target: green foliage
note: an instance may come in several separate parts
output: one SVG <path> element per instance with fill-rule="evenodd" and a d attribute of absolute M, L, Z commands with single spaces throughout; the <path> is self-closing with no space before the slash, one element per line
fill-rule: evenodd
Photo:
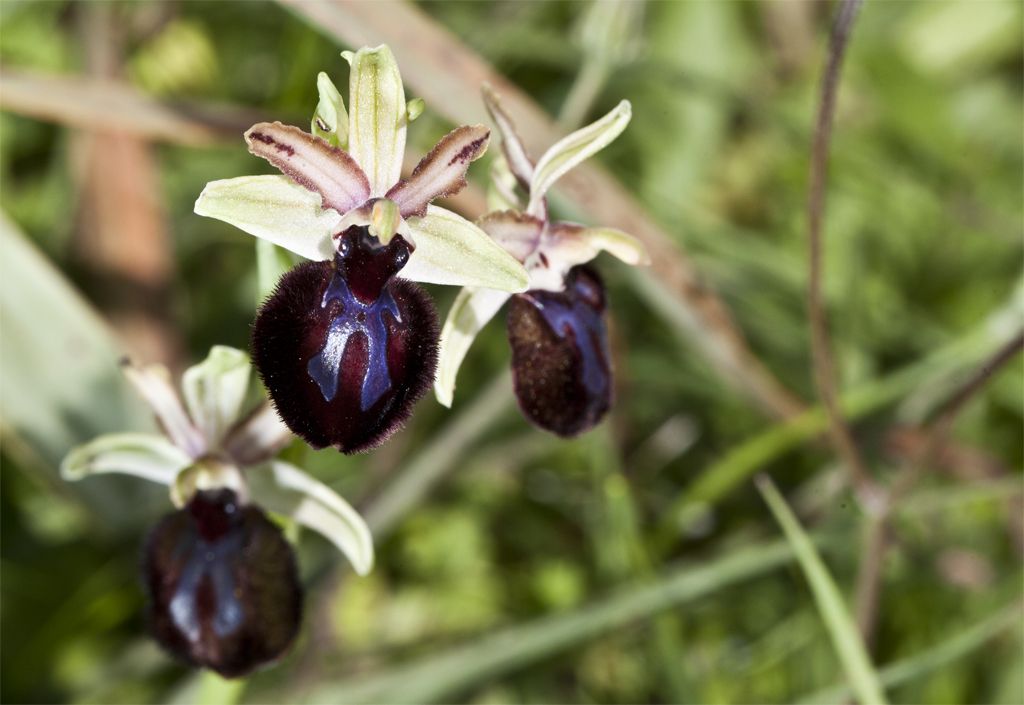
<path fill-rule="evenodd" d="M 194 215 L 193 203 L 207 181 L 268 171 L 237 139 L 204 146 L 152 145 L 156 212 L 171 269 L 161 282 L 129 282 L 133 269 L 97 253 L 85 197 L 107 181 L 82 167 L 84 131 L 27 116 L 0 100 L 2 453 L 2 701 L 9 702 L 448 701 L 473 702 L 843 702 L 853 694 L 803 574 L 749 480 L 759 471 L 770 474 L 823 553 L 835 588 L 848 605 L 855 581 L 864 519 L 821 439 L 828 422 L 813 400 L 805 303 L 807 160 L 830 5 L 812 2 L 801 19 L 785 14 L 799 3 L 647 2 L 628 49 L 605 56 L 581 38 L 587 9 L 582 3 L 445 2 L 420 7 L 562 120 L 592 121 L 629 98 L 634 120 L 599 159 L 677 241 L 707 284 L 721 295 L 759 359 L 811 409 L 789 421 L 770 421 L 710 365 L 677 306 L 644 270 L 628 271 L 606 256 L 596 261 L 609 285 L 618 394 L 610 420 L 590 434 L 567 444 L 533 430 L 513 411 L 503 316 L 486 326 L 465 361 L 451 412 L 426 398 L 404 431 L 375 453 L 351 458 L 294 444 L 284 455 L 351 499 L 375 529 L 377 566 L 366 579 L 351 575 L 324 541 L 303 534 L 298 553 L 309 593 L 303 636 L 285 662 L 237 686 L 186 671 L 145 639 L 136 561 L 142 535 L 168 507 L 164 491 L 124 478 L 96 477 L 70 486 L 56 476 L 64 452 L 99 434 L 151 426 L 118 377 L 116 359 L 141 340 L 125 314 L 139 311 L 180 347 L 165 354 L 179 369 L 203 358 L 213 343 L 245 348 L 255 304 L 292 259 L 221 222 Z M 1024 171 L 1020 3 L 955 1 L 865 4 L 853 34 L 839 95 L 825 225 L 825 289 L 843 402 L 874 473 L 887 481 L 909 458 L 904 430 L 928 422 L 956 387 L 1020 327 Z M 1024 371 L 1016 359 L 971 399 L 953 427 L 956 454 L 940 458 L 897 509 L 872 662 L 886 697 L 895 702 L 1021 702 L 1024 698 L 1020 653 L 1020 516 Z M 2 69 L 87 74 L 96 45 L 89 13 L 105 7 L 117 37 L 119 77 L 150 96 L 194 104 L 235 104 L 253 116 L 304 126 L 317 105 L 320 70 L 344 87 L 348 71 L 336 45 L 294 12 L 272 3 L 137 3 L 5 2 L 0 4 Z M 411 151 L 422 151 L 448 128 L 430 103 L 409 130 Z M 103 241 L 136 245 L 145 239 L 130 220 L 113 225 Z M 555 194 L 554 216 L 585 221 Z M 439 311 L 445 314 L 455 292 L 436 290 Z M 486 164 L 469 172 L 483 185 Z"/>

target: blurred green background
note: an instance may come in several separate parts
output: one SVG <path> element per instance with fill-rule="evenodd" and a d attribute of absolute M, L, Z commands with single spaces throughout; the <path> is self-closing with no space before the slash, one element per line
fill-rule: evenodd
<path fill-rule="evenodd" d="M 820 410 L 785 421 L 772 417 L 708 357 L 717 333 L 684 324 L 687 306 L 646 272 L 631 273 L 607 257 L 597 262 L 609 285 L 618 400 L 606 424 L 568 443 L 534 430 L 516 413 L 507 376 L 508 351 L 501 319 L 489 325 L 466 361 L 452 411 L 426 398 L 405 430 L 375 453 L 351 458 L 294 445 L 284 453 L 365 510 L 377 537 L 378 566 L 359 580 L 321 538 L 305 534 L 297 546 L 309 597 L 302 636 L 283 663 L 232 687 L 175 665 L 145 636 L 137 563 L 143 534 L 169 506 L 165 490 L 111 475 L 66 485 L 55 469 L 67 450 L 99 433 L 153 426 L 118 376 L 116 361 L 125 352 L 181 370 L 217 343 L 245 348 L 257 297 L 256 257 L 251 237 L 191 211 L 206 181 L 268 170 L 245 151 L 240 131 L 263 117 L 305 126 L 316 103 L 316 72 L 347 82 L 340 42 L 302 6 L 235 2 L 4 2 L 0 4 L 2 404 L 2 698 L 4 702 L 600 702 L 841 702 L 849 696 L 841 662 L 806 579 L 750 477 L 769 473 L 816 540 L 835 583 L 852 605 L 868 522 L 827 444 Z M 826 222 L 825 292 L 841 389 L 870 469 L 884 485 L 917 461 L 946 400 L 1022 325 L 1022 5 L 1018 2 L 874 2 L 862 8 L 844 69 L 833 142 Z M 814 406 L 806 307 L 806 206 L 809 145 L 833 4 L 821 2 L 707 2 L 624 3 L 456 2 L 332 6 L 343 27 L 382 17 L 366 44 L 391 44 L 403 68 L 424 49 L 407 15 L 440 27 L 525 91 L 567 131 L 628 98 L 635 108 L 632 124 L 598 159 L 672 238 L 708 288 L 723 299 L 754 354 L 796 397 Z M 1021 621 L 1023 368 L 1017 357 L 971 397 L 917 481 L 893 509 L 870 655 L 893 702 L 1024 702 Z M 410 132 L 410 152 L 421 153 L 451 126 L 444 118 L 460 108 L 430 101 Z M 586 220 L 569 199 L 555 199 L 556 213 Z M 456 291 L 434 288 L 442 316 Z M 488 170 L 478 163 L 470 174 L 481 188 Z M 406 76 L 410 97 L 431 92 Z M 437 82 L 463 81 L 457 64 Z"/>

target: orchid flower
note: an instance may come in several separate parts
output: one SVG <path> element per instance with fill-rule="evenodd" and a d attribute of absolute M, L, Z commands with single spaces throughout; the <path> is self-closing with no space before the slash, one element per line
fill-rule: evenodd
<path fill-rule="evenodd" d="M 61 475 L 70 481 L 105 473 L 129 474 L 168 486 L 172 503 L 179 509 L 165 517 L 149 535 L 144 562 L 150 601 L 150 624 L 158 641 L 176 655 L 193 664 L 211 668 L 227 676 L 241 675 L 280 656 L 292 641 L 300 623 L 301 593 L 291 547 L 263 511 L 275 512 L 322 534 L 347 556 L 357 573 L 364 576 L 372 569 L 374 553 L 370 531 L 356 511 L 336 493 L 295 466 L 273 457 L 294 437 L 266 401 L 249 410 L 245 405 L 252 369 L 245 352 L 216 345 L 205 360 L 184 372 L 179 398 L 163 366 L 124 364 L 124 373 L 153 412 L 163 433 L 118 433 L 103 435 L 71 451 L 61 464 Z"/>
<path fill-rule="evenodd" d="M 595 425 L 611 404 L 611 373 L 604 316 L 605 304 L 604 287 L 594 271 L 581 266 L 605 250 L 630 265 L 648 264 L 649 258 L 640 241 L 617 229 L 550 220 L 546 195 L 560 177 L 610 143 L 625 129 L 631 117 L 631 104 L 625 100 L 601 119 L 570 134 L 551 147 L 536 163 L 531 160 L 496 94 L 485 85 L 483 100 L 502 137 L 502 157 L 497 160 L 492 174 L 493 202 L 504 209 L 489 213 L 478 221 L 481 228 L 525 266 L 529 276 L 528 292 L 518 294 L 471 286 L 460 291 L 442 329 L 439 369 L 434 387 L 439 402 L 448 407 L 452 403 L 457 372 L 476 335 L 510 298 L 508 325 L 515 392 L 524 415 L 539 426 L 562 436 L 572 436 Z"/>
<path fill-rule="evenodd" d="M 278 168 L 284 176 L 249 176 L 208 183 L 194 206 L 197 214 L 217 218 L 311 260 L 286 275 L 261 310 L 254 327 L 253 348 L 255 363 L 282 418 L 294 432 L 315 447 L 333 446 L 344 452 L 359 452 L 381 443 L 397 429 L 432 382 L 436 367 L 437 335 L 434 306 L 414 281 L 517 292 L 527 289 L 526 269 L 480 228 L 452 212 L 431 204 L 432 199 L 453 195 L 464 186 L 468 165 L 486 151 L 490 132 L 482 125 L 458 127 L 443 138 L 405 180 L 400 177 L 408 124 L 422 109 L 422 101 L 406 101 L 401 76 L 389 48 L 382 46 L 343 54 L 350 64 L 349 113 L 337 89 L 324 72 L 318 76 L 319 103 L 312 121 L 312 134 L 277 122 L 256 124 L 244 134 L 250 151 Z"/>

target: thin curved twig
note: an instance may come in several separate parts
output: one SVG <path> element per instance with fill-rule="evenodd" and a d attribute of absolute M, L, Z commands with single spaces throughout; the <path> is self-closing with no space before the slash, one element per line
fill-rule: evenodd
<path fill-rule="evenodd" d="M 947 440 L 955 420 L 966 404 L 985 384 L 998 371 L 1024 349 L 1024 330 L 1021 330 L 1017 335 L 1006 343 L 957 388 L 953 395 L 946 401 L 931 428 L 915 461 L 906 467 L 906 470 L 895 478 L 890 495 L 891 503 L 903 497 L 927 469 L 932 466 L 938 453 Z"/>
<path fill-rule="evenodd" d="M 879 493 L 853 438 L 852 432 L 839 406 L 836 378 L 829 337 L 827 317 L 822 295 L 822 256 L 824 247 L 822 229 L 825 210 L 825 191 L 830 140 L 841 67 L 850 33 L 862 0 L 843 0 L 830 37 L 828 60 L 822 82 L 820 103 L 814 135 L 810 165 L 808 213 L 809 265 L 808 308 L 811 337 L 811 350 L 816 386 L 830 421 L 830 436 L 850 475 L 852 483 L 863 504 L 870 507 Z"/>

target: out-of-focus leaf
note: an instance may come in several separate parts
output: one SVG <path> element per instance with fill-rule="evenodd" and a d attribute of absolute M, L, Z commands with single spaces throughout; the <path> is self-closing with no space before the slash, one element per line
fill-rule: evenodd
<path fill-rule="evenodd" d="M 935 646 L 888 665 L 879 671 L 880 682 L 888 688 L 893 688 L 947 665 L 982 647 L 1001 634 L 1015 628 L 1019 631 L 1022 615 L 1020 603 L 1014 603 L 995 612 L 974 624 L 939 642 Z M 811 705 L 821 705 L 844 702 L 852 694 L 851 687 L 843 684 L 800 698 L 796 702 Z M 1024 695 L 1023 684 L 1018 681 L 1016 685 L 1013 702 L 1019 701 L 1019 696 Z"/>
<path fill-rule="evenodd" d="M 257 298 L 256 302 L 258 306 L 272 294 L 280 278 L 296 264 L 295 259 L 288 250 L 268 240 L 258 237 L 255 242 L 257 267 Z"/>
<path fill-rule="evenodd" d="M 149 417 L 127 386 L 117 364 L 122 352 L 104 324 L 65 279 L 29 244 L 10 221 L 0 213 L 0 317 L 4 321 L 0 344 L 4 380 L 0 388 L 4 433 L 17 433 L 55 472 L 61 459 L 69 449 L 107 431 L 145 429 Z"/>

